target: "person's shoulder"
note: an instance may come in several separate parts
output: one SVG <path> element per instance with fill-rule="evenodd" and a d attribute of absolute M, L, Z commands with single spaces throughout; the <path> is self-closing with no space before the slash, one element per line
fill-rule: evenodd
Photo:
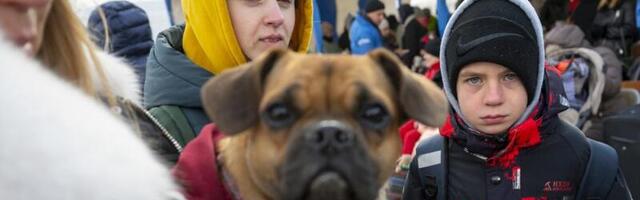
<path fill-rule="evenodd" d="M 563 120 L 557 119 L 557 125 L 554 130 L 555 133 L 550 135 L 560 138 L 558 145 L 562 145 L 572 149 L 572 152 L 577 156 L 582 157 L 586 154 L 587 156 L 590 149 L 587 137 L 586 137 L 583 132 L 576 127 Z"/>
<path fill-rule="evenodd" d="M 182 45 L 182 40 L 186 26 L 185 24 L 178 24 L 180 25 L 175 25 L 164 30 L 159 33 L 156 38 L 156 45 L 165 45 L 171 48 L 181 52 L 184 52 Z"/>

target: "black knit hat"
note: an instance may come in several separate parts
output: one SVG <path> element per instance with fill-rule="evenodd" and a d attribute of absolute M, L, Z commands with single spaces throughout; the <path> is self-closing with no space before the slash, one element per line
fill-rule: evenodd
<path fill-rule="evenodd" d="M 436 38 L 432 39 L 423 46 L 423 50 L 432 55 L 438 57 L 440 54 L 440 49 L 441 41 L 439 38 Z"/>
<path fill-rule="evenodd" d="M 385 9 L 385 5 L 381 2 L 378 0 L 369 0 L 366 5 L 364 11 L 365 9 L 365 13 L 368 13 L 380 10 L 384 10 Z"/>
<path fill-rule="evenodd" d="M 532 102 L 536 90 L 539 67 L 539 50 L 535 29 L 532 24 L 531 20 L 521 8 L 507 0 L 478 0 L 463 10 L 453 26 L 446 44 L 445 54 L 447 73 L 452 94 L 456 95 L 456 84 L 459 73 L 464 66 L 476 62 L 491 62 L 507 67 L 517 75 L 525 87 L 528 97 L 528 102 Z"/>

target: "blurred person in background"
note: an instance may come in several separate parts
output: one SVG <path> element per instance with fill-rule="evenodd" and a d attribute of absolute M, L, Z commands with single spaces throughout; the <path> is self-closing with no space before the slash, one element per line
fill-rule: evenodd
<path fill-rule="evenodd" d="M 334 39 L 333 30 L 333 25 L 328 22 L 324 21 L 321 23 L 323 35 L 323 53 L 341 53 L 342 51 L 337 43 Z"/>
<path fill-rule="evenodd" d="M 433 81 L 442 89 L 442 80 L 440 70 L 440 46 L 441 42 L 439 38 L 434 38 L 424 45 L 421 51 L 424 66 L 428 69 L 424 73 L 425 77 Z"/>
<path fill-rule="evenodd" d="M 338 39 L 338 44 L 340 48 L 345 50 L 348 52 L 352 51 L 351 50 L 350 43 L 350 39 L 349 32 L 351 28 L 351 24 L 352 25 L 355 18 L 351 13 L 348 13 L 344 20 L 344 25 L 342 35 L 341 33 Z"/>
<path fill-rule="evenodd" d="M 405 28 L 409 21 L 413 18 L 415 18 L 414 11 L 413 7 L 412 7 L 408 4 L 402 4 L 398 9 L 399 21 L 400 19 L 399 24 L 396 33 L 397 40 L 400 47 L 404 47 L 402 39 L 403 37 Z"/>
<path fill-rule="evenodd" d="M 399 57 L 400 57 L 407 53 L 408 51 L 409 50 L 400 49 L 400 48 L 396 39 L 396 34 L 395 30 L 391 27 L 389 20 L 385 19 L 379 24 L 379 26 L 378 27 L 381 33 L 383 41 L 383 47 L 388 49 L 393 52 Z"/>
<path fill-rule="evenodd" d="M 590 35 L 594 45 L 597 46 L 605 46 L 610 48 L 615 52 L 619 59 L 626 60 L 626 56 L 630 56 L 630 46 L 635 40 L 636 33 L 635 22 L 634 1 L 610 0 L 599 0 L 597 7 L 598 10 L 592 25 Z"/>
<path fill-rule="evenodd" d="M 383 40 L 378 25 L 384 20 L 385 16 L 384 12 L 385 6 L 383 3 L 377 0 L 369 0 L 363 10 L 362 8 L 361 13 L 357 14 L 349 32 L 351 53 L 357 55 L 365 54 L 376 48 L 383 47 Z"/>
<path fill-rule="evenodd" d="M 424 46 L 423 38 L 428 35 L 428 29 L 429 19 L 431 15 L 429 9 L 422 9 L 414 8 L 414 14 L 405 19 L 404 25 L 405 23 L 401 44 L 402 44 L 401 48 L 409 50 L 402 58 L 403 63 L 408 66 L 413 66 L 415 57 L 420 55 L 420 50 L 423 44 Z"/>
<path fill-rule="evenodd" d="M 147 58 L 153 43 L 151 27 L 146 13 L 143 9 L 128 1 L 110 1 L 99 6 L 91 12 L 88 22 L 88 29 L 91 34 L 91 39 L 100 47 L 105 51 L 115 56 L 122 58 L 132 66 L 138 78 L 142 90 L 142 85 L 144 81 Z"/>

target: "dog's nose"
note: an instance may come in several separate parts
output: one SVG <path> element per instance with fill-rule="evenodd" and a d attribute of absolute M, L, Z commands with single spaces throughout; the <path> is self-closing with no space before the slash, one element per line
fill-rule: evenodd
<path fill-rule="evenodd" d="M 307 143 L 312 146 L 317 148 L 325 154 L 331 154 L 336 153 L 347 147 L 351 146 L 354 140 L 354 136 L 352 132 L 343 123 L 333 120 L 329 120 L 325 121 L 322 121 L 316 125 L 313 129 L 306 134 Z"/>

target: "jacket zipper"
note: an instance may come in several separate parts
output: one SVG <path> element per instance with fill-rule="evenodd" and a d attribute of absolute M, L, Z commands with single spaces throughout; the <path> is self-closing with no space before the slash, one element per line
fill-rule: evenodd
<path fill-rule="evenodd" d="M 170 140 L 170 141 L 179 153 L 181 153 L 183 149 L 180 145 L 168 132 L 157 120 L 157 119 L 152 116 L 147 110 L 143 109 L 132 103 L 130 104 L 134 106 L 135 106 L 143 112 L 147 117 L 151 119 L 156 126 L 160 128 L 164 136 Z"/>

